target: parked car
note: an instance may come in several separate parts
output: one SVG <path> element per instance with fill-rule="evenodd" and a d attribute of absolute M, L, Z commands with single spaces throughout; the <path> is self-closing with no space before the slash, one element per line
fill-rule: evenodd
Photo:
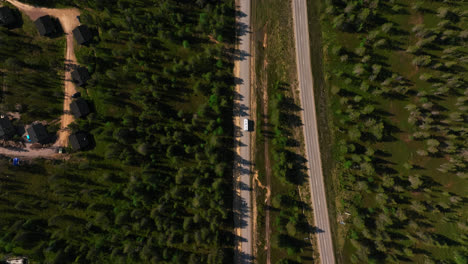
<path fill-rule="evenodd" d="M 79 92 L 77 92 L 70 97 L 72 98 L 77 98 L 81 97 L 81 93 Z"/>
<path fill-rule="evenodd" d="M 249 131 L 249 120 L 248 119 L 244 119 L 244 131 Z"/>

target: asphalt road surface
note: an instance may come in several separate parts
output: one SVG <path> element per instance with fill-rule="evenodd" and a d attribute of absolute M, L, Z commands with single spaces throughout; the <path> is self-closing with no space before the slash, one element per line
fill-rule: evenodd
<path fill-rule="evenodd" d="M 306 146 L 306 151 L 308 163 L 308 168 L 309 180 L 311 191 L 315 222 L 317 232 L 318 248 L 321 264 L 328 264 L 335 263 L 335 259 L 334 255 L 326 198 L 324 180 L 321 161 L 315 105 L 313 86 L 313 80 L 310 56 L 310 49 L 306 0 L 293 0 L 292 3 L 296 50 L 296 60 L 298 72 L 299 85 L 303 110 L 304 131 Z"/>
<path fill-rule="evenodd" d="M 243 130 L 244 126 L 244 119 L 249 118 L 250 114 L 250 45 L 251 34 L 250 17 L 251 4 L 250 0 L 236 0 L 236 27 L 238 42 L 237 48 L 234 53 L 235 65 L 235 72 L 236 92 L 234 102 L 234 122 L 235 128 L 234 137 L 236 149 L 236 155 L 234 169 L 234 203 L 233 207 L 236 238 L 235 263 L 253 263 L 252 250 L 252 221 L 251 190 L 251 168 L 250 145 L 250 132 Z"/>

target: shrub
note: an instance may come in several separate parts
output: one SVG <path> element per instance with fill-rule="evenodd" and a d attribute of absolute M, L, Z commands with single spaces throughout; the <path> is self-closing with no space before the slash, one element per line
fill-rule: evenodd
<path fill-rule="evenodd" d="M 426 66 L 430 64 L 431 62 L 432 61 L 430 56 L 428 55 L 422 55 L 424 56 L 419 56 L 414 59 L 413 59 L 412 63 L 415 65 L 420 66 Z"/>

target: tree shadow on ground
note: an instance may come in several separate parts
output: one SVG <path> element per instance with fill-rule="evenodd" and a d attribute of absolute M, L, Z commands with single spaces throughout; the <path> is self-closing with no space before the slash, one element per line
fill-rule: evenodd
<path fill-rule="evenodd" d="M 301 185 L 305 182 L 308 176 L 307 172 L 307 168 L 305 165 L 307 161 L 303 156 L 288 150 L 285 150 L 286 156 L 286 158 L 291 165 L 291 167 L 287 169 L 286 175 L 286 179 L 290 182 L 294 184 Z"/>

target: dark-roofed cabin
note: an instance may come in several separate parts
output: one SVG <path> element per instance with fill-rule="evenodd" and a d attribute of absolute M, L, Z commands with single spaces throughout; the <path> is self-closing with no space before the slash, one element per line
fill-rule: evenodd
<path fill-rule="evenodd" d="M 7 139 L 11 137 L 15 134 L 15 129 L 8 118 L 4 117 L 0 118 L 0 138 L 3 139 Z"/>
<path fill-rule="evenodd" d="M 71 145 L 71 147 L 75 150 L 82 150 L 87 148 L 90 144 L 91 136 L 86 133 L 82 132 L 78 132 L 69 136 L 69 141 Z"/>
<path fill-rule="evenodd" d="M 83 25 L 80 25 L 73 30 L 73 34 L 78 44 L 83 45 L 89 43 L 92 39 L 92 34 L 88 27 Z"/>
<path fill-rule="evenodd" d="M 70 105 L 70 109 L 73 115 L 77 118 L 79 118 L 84 117 L 90 113 L 90 110 L 88 104 L 84 99 L 80 98 L 78 99 L 73 101 Z"/>
<path fill-rule="evenodd" d="M 49 138 L 48 132 L 47 131 L 45 127 L 41 124 L 32 124 L 27 130 L 27 132 L 29 136 L 32 143 L 40 143 L 42 144 L 46 142 Z"/>
<path fill-rule="evenodd" d="M 34 22 L 41 36 L 49 36 L 53 34 L 56 30 L 54 26 L 53 22 L 50 16 L 48 15 L 38 18 L 35 22 Z"/>
<path fill-rule="evenodd" d="M 8 7 L 4 6 L 0 8 L 0 25 L 5 26 L 9 26 L 14 25 L 17 21 L 17 20 L 11 9 Z"/>
<path fill-rule="evenodd" d="M 84 86 L 89 79 L 90 79 L 90 75 L 86 67 L 77 67 L 71 74 L 73 81 L 79 86 Z"/>

